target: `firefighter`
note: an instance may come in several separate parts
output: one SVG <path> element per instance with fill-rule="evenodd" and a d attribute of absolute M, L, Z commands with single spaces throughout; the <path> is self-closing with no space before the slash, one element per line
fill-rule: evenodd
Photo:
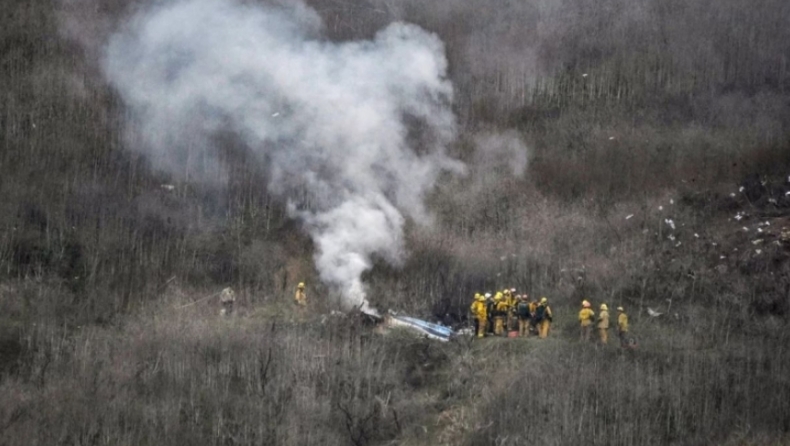
<path fill-rule="evenodd" d="M 600 310 L 597 321 L 597 326 L 600 336 L 600 340 L 602 344 L 607 344 L 608 340 L 609 316 L 608 309 L 607 305 L 604 303 L 600 305 Z"/>
<path fill-rule="evenodd" d="M 235 293 L 231 287 L 226 287 L 228 288 L 223 289 L 220 295 L 220 300 L 222 307 L 220 314 L 225 316 L 229 316 L 232 314 L 235 301 Z"/>
<path fill-rule="evenodd" d="M 626 347 L 628 343 L 627 341 L 628 325 L 628 317 L 624 310 L 625 309 L 621 306 L 617 308 L 618 314 L 618 334 L 620 341 L 622 347 Z"/>
<path fill-rule="evenodd" d="M 491 293 L 486 293 L 484 296 L 485 299 L 487 319 L 486 332 L 487 333 L 493 334 L 493 319 L 495 311 L 495 305 L 494 300 Z"/>
<path fill-rule="evenodd" d="M 305 291 L 305 284 L 301 281 L 297 286 L 294 298 L 296 304 L 300 307 L 306 307 L 307 303 L 307 299 Z"/>
<path fill-rule="evenodd" d="M 530 330 L 537 335 L 538 331 L 535 318 L 536 311 L 538 306 L 538 300 L 532 299 L 529 304 L 529 311 L 531 316 L 530 319 Z"/>
<path fill-rule="evenodd" d="M 518 320 L 518 329 L 520 337 L 529 337 L 529 327 L 531 319 L 530 304 L 528 300 L 528 294 L 523 294 L 525 295 L 521 295 L 516 307 L 516 313 Z"/>
<path fill-rule="evenodd" d="M 594 320 L 595 312 L 591 309 L 591 305 L 589 301 L 583 300 L 581 309 L 578 316 L 581 328 L 581 332 L 580 337 L 582 341 L 590 341 L 591 336 L 592 326 Z"/>
<path fill-rule="evenodd" d="M 508 289 L 506 288 L 502 293 L 505 297 L 505 301 L 507 304 L 507 327 L 506 325 L 508 331 L 516 329 L 516 304 L 518 303 L 518 299 L 515 293 L 516 289 L 512 288 Z"/>
<path fill-rule="evenodd" d="M 553 316 L 546 297 L 542 297 L 536 309 L 534 316 L 535 322 L 538 328 L 540 338 L 544 339 L 548 336 L 550 325 L 553 319 Z"/>
<path fill-rule="evenodd" d="M 487 321 L 487 317 L 486 298 L 482 295 L 476 292 L 475 296 L 475 300 L 472 304 L 471 309 L 473 316 L 475 319 L 475 329 L 477 337 L 481 338 L 485 336 Z"/>
<path fill-rule="evenodd" d="M 494 298 L 495 305 L 494 324 L 494 335 L 499 336 L 505 334 L 505 320 L 507 316 L 508 312 L 508 305 L 503 293 L 497 292 Z"/>

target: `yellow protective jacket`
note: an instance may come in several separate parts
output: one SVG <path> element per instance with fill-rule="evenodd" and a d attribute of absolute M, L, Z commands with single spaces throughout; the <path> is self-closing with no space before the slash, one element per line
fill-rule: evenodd
<path fill-rule="evenodd" d="M 294 300 L 295 298 L 296 303 L 302 305 L 306 304 L 306 294 L 304 290 L 302 289 L 297 289 L 295 293 Z"/>
<path fill-rule="evenodd" d="M 595 315 L 594 311 L 589 308 L 583 308 L 579 313 L 579 320 L 582 326 L 588 326 L 592 324 Z"/>
<path fill-rule="evenodd" d="M 509 305 L 505 298 L 496 302 L 496 308 L 495 306 L 496 311 L 502 314 L 506 314 L 509 309 Z"/>
<path fill-rule="evenodd" d="M 471 304 L 471 311 L 474 316 L 480 319 L 487 319 L 487 311 L 485 302 L 476 301 Z"/>
<path fill-rule="evenodd" d="M 538 303 L 534 301 L 533 301 L 529 303 L 529 306 L 530 314 L 534 315 L 536 310 L 538 306 Z"/>
<path fill-rule="evenodd" d="M 628 318 L 626 314 L 624 313 L 620 313 L 618 317 L 618 330 L 621 332 L 628 332 Z"/>
<path fill-rule="evenodd" d="M 600 329 L 608 329 L 609 327 L 609 314 L 607 310 L 602 310 L 599 314 L 597 326 Z"/>
<path fill-rule="evenodd" d="M 515 296 L 509 293 L 504 297 L 508 306 L 509 310 L 514 311 L 518 301 Z"/>

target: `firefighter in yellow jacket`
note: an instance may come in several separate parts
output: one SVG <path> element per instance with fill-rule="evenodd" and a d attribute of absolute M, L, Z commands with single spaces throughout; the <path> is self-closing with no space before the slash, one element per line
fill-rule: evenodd
<path fill-rule="evenodd" d="M 624 310 L 625 309 L 621 306 L 617 308 L 618 314 L 618 335 L 620 339 L 621 345 L 623 347 L 627 346 L 628 321 L 628 317 Z"/>
<path fill-rule="evenodd" d="M 542 297 L 533 316 L 537 325 L 540 339 L 544 339 L 548 336 L 550 325 L 553 319 L 553 316 L 546 297 Z"/>
<path fill-rule="evenodd" d="M 591 337 L 591 332 L 593 327 L 593 323 L 595 314 L 593 310 L 591 309 L 591 305 L 589 301 L 583 300 L 581 309 L 578 316 L 581 328 L 581 337 L 580 335 L 582 341 L 590 341 Z"/>
<path fill-rule="evenodd" d="M 482 295 L 476 292 L 475 299 L 471 306 L 471 310 L 472 314 L 475 319 L 476 333 L 478 338 L 484 338 L 487 324 L 487 317 L 486 298 Z"/>
<path fill-rule="evenodd" d="M 507 305 L 506 324 L 506 328 L 508 331 L 515 330 L 517 326 L 515 314 L 515 308 L 517 304 L 518 300 L 516 295 L 514 294 L 515 288 L 503 290 L 504 299 Z"/>
<path fill-rule="evenodd" d="M 301 281 L 297 286 L 294 298 L 297 305 L 304 308 L 307 304 L 307 300 L 305 290 L 305 284 Z"/>
<path fill-rule="evenodd" d="M 494 335 L 499 336 L 505 334 L 505 321 L 509 310 L 507 301 L 505 299 L 503 293 L 497 292 L 494 298 L 495 305 L 494 322 Z"/>
<path fill-rule="evenodd" d="M 605 303 L 601 304 L 597 322 L 597 327 L 599 332 L 600 340 L 602 344 L 607 344 L 608 340 L 609 316 L 608 308 Z"/>

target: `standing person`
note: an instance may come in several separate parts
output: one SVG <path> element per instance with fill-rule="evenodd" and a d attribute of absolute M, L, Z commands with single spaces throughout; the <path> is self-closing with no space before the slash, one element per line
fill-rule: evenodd
<path fill-rule="evenodd" d="M 583 341 L 590 341 L 591 336 L 592 326 L 595 314 L 593 310 L 591 309 L 591 305 L 589 301 L 583 299 L 582 305 L 582 309 L 580 310 L 578 318 L 579 318 L 581 329 L 580 339 Z"/>
<path fill-rule="evenodd" d="M 603 303 L 600 307 L 600 311 L 597 322 L 597 326 L 600 336 L 600 340 L 602 344 L 607 344 L 608 340 L 609 316 L 607 304 Z"/>
<path fill-rule="evenodd" d="M 229 316 L 232 314 L 235 301 L 235 293 L 231 287 L 226 287 L 228 288 L 223 289 L 220 295 L 220 300 L 222 307 L 220 314 L 225 316 Z"/>
<path fill-rule="evenodd" d="M 306 307 L 307 303 L 307 299 L 305 289 L 305 284 L 301 281 L 297 286 L 294 298 L 296 304 L 300 307 Z"/>
<path fill-rule="evenodd" d="M 533 299 L 529 302 L 529 311 L 531 316 L 530 319 L 530 330 L 537 335 L 538 331 L 535 318 L 538 305 L 538 301 Z"/>
<path fill-rule="evenodd" d="M 508 306 L 507 302 L 504 297 L 503 293 L 497 292 L 494 298 L 495 303 L 494 326 L 494 335 L 499 336 L 505 334 L 505 320 L 507 316 L 508 310 Z"/>
<path fill-rule="evenodd" d="M 491 293 L 487 293 L 483 296 L 485 297 L 486 309 L 487 320 L 486 329 L 486 333 L 490 333 L 493 334 L 493 326 L 494 328 L 493 319 L 495 311 L 495 304 Z"/>
<path fill-rule="evenodd" d="M 553 316 L 546 297 L 542 297 L 539 304 L 536 309 L 534 317 L 538 328 L 540 338 L 544 339 L 548 336 L 550 325 L 553 319 Z"/>
<path fill-rule="evenodd" d="M 506 294 L 508 303 L 508 331 L 517 330 L 517 322 L 516 307 L 519 301 L 519 297 L 516 293 L 516 288 L 511 288 L 508 290 L 506 290 Z"/>
<path fill-rule="evenodd" d="M 531 319 L 530 304 L 528 301 L 528 295 L 524 293 L 520 298 L 518 303 L 516 307 L 516 313 L 518 320 L 518 328 L 520 337 L 529 337 L 529 326 Z"/>
<path fill-rule="evenodd" d="M 487 315 L 486 300 L 484 296 L 476 292 L 475 296 L 475 300 L 472 304 L 471 309 L 473 316 L 475 319 L 475 329 L 477 337 L 482 339 L 485 335 L 487 324 Z"/>
<path fill-rule="evenodd" d="M 618 335 L 620 339 L 621 347 L 626 347 L 627 345 L 628 321 L 628 317 L 624 310 L 625 309 L 621 306 L 617 308 L 618 314 Z"/>

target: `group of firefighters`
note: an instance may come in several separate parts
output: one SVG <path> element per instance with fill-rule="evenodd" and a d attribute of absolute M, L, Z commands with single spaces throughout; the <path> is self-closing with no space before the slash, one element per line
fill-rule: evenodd
<path fill-rule="evenodd" d="M 538 301 L 529 299 L 528 294 L 516 294 L 516 289 L 505 289 L 494 294 L 488 293 L 484 294 L 476 293 L 471 308 L 477 338 L 481 338 L 487 335 L 506 336 L 511 332 L 520 337 L 528 337 L 532 331 L 542 339 L 548 336 L 553 317 L 552 311 L 545 296 Z M 597 327 L 600 342 L 605 345 L 608 341 L 608 332 L 610 324 L 607 304 L 602 303 L 597 318 L 590 301 L 584 300 L 578 317 L 581 330 L 580 338 L 584 341 L 591 341 L 593 326 Z M 618 307 L 617 329 L 620 340 L 622 346 L 627 345 L 628 317 L 623 307 Z"/>

